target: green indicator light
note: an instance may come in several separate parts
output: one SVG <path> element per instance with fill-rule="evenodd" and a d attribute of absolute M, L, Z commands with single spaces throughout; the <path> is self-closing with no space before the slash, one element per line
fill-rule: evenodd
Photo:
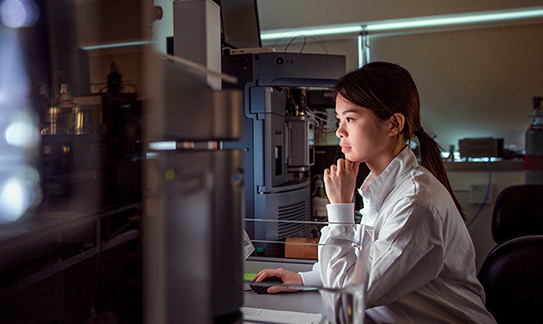
<path fill-rule="evenodd" d="M 165 173 L 165 177 L 167 181 L 173 181 L 175 179 L 176 175 L 174 170 L 170 169 L 167 169 Z"/>

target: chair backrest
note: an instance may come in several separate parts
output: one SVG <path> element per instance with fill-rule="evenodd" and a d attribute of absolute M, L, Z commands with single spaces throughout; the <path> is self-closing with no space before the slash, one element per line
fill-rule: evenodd
<path fill-rule="evenodd" d="M 485 290 L 486 296 L 486 306 L 500 324 L 513 323 L 543 323 L 543 234 L 533 236 L 524 236 L 511 239 L 499 245 L 491 251 L 485 260 L 478 275 L 479 279 Z"/>
<path fill-rule="evenodd" d="M 543 234 L 543 185 L 519 185 L 509 187 L 503 190 L 499 195 L 494 206 L 492 222 L 492 234 L 494 239 L 497 243 L 501 243 L 508 239 L 519 236 L 526 235 L 536 235 Z"/>

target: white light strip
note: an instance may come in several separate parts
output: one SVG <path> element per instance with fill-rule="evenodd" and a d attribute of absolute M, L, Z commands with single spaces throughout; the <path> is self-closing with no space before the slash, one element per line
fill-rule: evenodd
<path fill-rule="evenodd" d="M 266 40 L 282 38 L 289 38 L 304 35 L 316 35 L 314 36 L 353 33 L 362 32 L 362 26 L 366 26 L 366 31 L 381 31 L 397 29 L 428 27 L 453 25 L 510 20 L 533 18 L 543 17 L 543 7 L 533 7 L 527 10 L 523 9 L 494 12 L 462 14 L 454 15 L 421 17 L 410 19 L 392 20 L 388 21 L 362 22 L 354 24 L 331 25 L 327 26 L 319 26 L 312 28 L 301 28 L 285 30 L 270 30 L 261 32 L 261 39 Z"/>
<path fill-rule="evenodd" d="M 362 31 L 362 27 L 357 25 L 355 26 L 326 27 L 316 27 L 311 29 L 305 28 L 292 29 L 288 30 L 278 31 L 274 30 L 266 31 L 261 31 L 261 39 L 265 40 L 281 38 L 290 38 L 302 35 L 313 35 L 317 36 L 349 33 L 353 33 Z"/>
<path fill-rule="evenodd" d="M 133 46 L 137 46 L 146 45 L 152 43 L 149 41 L 132 41 L 130 42 L 114 43 L 104 44 L 94 45 L 82 46 L 81 49 L 86 50 L 91 50 L 106 49 L 117 48 Z"/>
<path fill-rule="evenodd" d="M 481 15 L 474 15 L 453 17 L 435 18 L 426 18 L 415 20 L 385 23 L 376 23 L 368 25 L 367 30 L 370 31 L 379 31 L 395 29 L 399 29 L 423 27 L 441 26 L 461 24 L 486 22 L 510 20 L 543 17 L 543 9 L 538 10 L 515 12 L 493 13 Z"/>
<path fill-rule="evenodd" d="M 166 141 L 164 142 L 155 142 L 149 143 L 149 148 L 153 150 L 161 151 L 168 150 L 176 150 L 177 146 L 176 145 L 176 141 Z"/>

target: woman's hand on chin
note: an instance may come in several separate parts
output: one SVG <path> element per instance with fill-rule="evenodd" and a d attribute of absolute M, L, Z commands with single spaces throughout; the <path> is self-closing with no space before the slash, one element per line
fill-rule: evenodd
<path fill-rule="evenodd" d="M 346 159 L 338 159 L 337 163 L 324 171 L 324 178 L 326 193 L 331 203 L 348 203 L 352 202 L 356 184 L 356 180 L 359 168 L 360 162 L 352 162 Z"/>

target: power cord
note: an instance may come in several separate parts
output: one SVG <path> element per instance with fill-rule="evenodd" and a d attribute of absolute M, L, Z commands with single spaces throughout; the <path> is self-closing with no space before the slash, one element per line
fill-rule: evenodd
<path fill-rule="evenodd" d="M 468 222 L 467 227 L 469 228 L 475 221 L 480 215 L 480 214 L 485 206 L 489 196 L 491 188 L 492 180 L 492 175 L 489 160 L 490 162 L 490 157 L 488 162 L 486 161 L 484 162 L 487 168 L 488 172 L 488 181 L 487 190 L 484 198 L 482 203 L 474 217 Z"/>

